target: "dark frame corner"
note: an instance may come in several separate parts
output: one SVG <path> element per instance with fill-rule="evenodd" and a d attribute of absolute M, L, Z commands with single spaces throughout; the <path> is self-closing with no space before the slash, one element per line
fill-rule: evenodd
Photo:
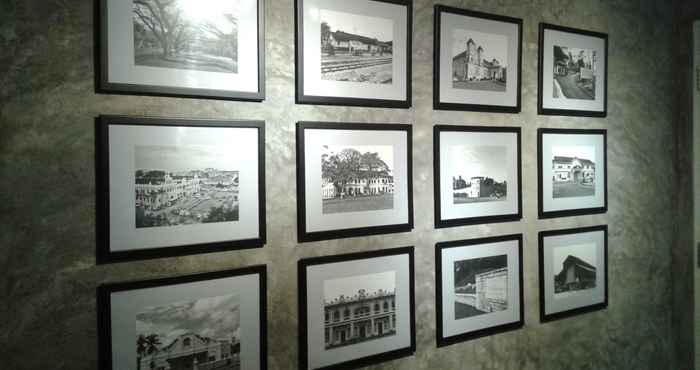
<path fill-rule="evenodd" d="M 412 48 L 413 14 L 413 0 L 364 0 L 371 1 L 380 2 L 407 7 L 407 23 L 406 28 L 407 32 L 406 69 L 406 99 L 402 100 L 394 100 L 367 98 L 352 98 L 337 96 L 317 96 L 304 94 L 304 76 L 303 69 L 304 63 L 303 0 L 294 0 L 294 19 L 295 25 L 294 29 L 295 45 L 295 104 L 328 105 L 379 108 L 389 108 L 406 109 L 411 107 L 412 103 Z"/>
<path fill-rule="evenodd" d="M 544 219 L 608 213 L 608 177 L 607 154 L 607 129 L 571 129 L 549 128 L 539 128 L 537 132 L 537 158 L 538 162 L 537 166 L 538 180 L 538 219 Z M 543 190 L 542 186 L 543 180 L 543 141 L 543 134 L 591 135 L 603 135 L 603 150 L 604 156 L 603 160 L 604 192 L 604 205 L 601 207 L 597 207 L 570 209 L 554 211 L 544 211 L 543 207 Z"/>
<path fill-rule="evenodd" d="M 266 242 L 266 195 L 265 172 L 265 121 L 245 120 L 244 121 L 172 118 L 101 115 L 95 119 L 95 126 L 96 206 L 96 261 L 98 265 L 111 263 L 208 253 L 254 248 L 263 248 Z M 154 126 L 171 127 L 175 126 L 204 127 L 253 128 L 258 129 L 258 209 L 259 234 L 257 238 L 173 246 L 166 246 L 135 250 L 114 252 L 110 250 L 109 236 L 110 232 L 109 177 L 109 129 L 110 125 Z"/>
<path fill-rule="evenodd" d="M 540 318 L 540 322 L 544 323 L 605 309 L 608 307 L 609 298 L 608 251 L 608 225 L 597 225 L 599 226 L 584 227 L 556 230 L 544 231 L 538 232 L 538 262 L 539 280 L 538 284 L 539 288 Z M 544 240 L 546 237 L 571 234 L 575 234 L 593 232 L 600 232 L 601 230 L 604 234 L 603 251 L 605 256 L 604 273 L 604 289 L 605 289 L 603 302 L 550 314 L 545 313 L 544 265 Z"/>
<path fill-rule="evenodd" d="M 522 69 L 523 19 L 500 15 L 481 12 L 437 4 L 434 6 L 433 67 L 433 110 L 440 110 L 469 111 L 482 112 L 505 113 L 521 113 Z M 517 50 L 517 66 L 518 76 L 515 106 L 503 105 L 493 105 L 462 103 L 449 103 L 440 101 L 440 63 L 441 49 L 440 45 L 441 41 L 441 14 L 448 13 L 475 18 L 479 18 L 492 21 L 516 24 L 518 31 Z"/>
<path fill-rule="evenodd" d="M 298 298 L 299 330 L 298 334 L 299 348 L 299 369 L 308 369 L 308 345 L 307 298 L 308 294 L 306 285 L 307 275 L 307 268 L 310 266 L 367 259 L 381 257 L 401 255 L 407 254 L 409 258 L 409 268 L 410 336 L 410 346 L 398 349 L 323 367 L 324 370 L 349 369 L 373 365 L 379 363 L 411 356 L 416 352 L 415 300 L 415 281 L 414 258 L 414 246 L 403 247 L 345 254 L 300 259 L 297 264 L 298 270 Z"/>
<path fill-rule="evenodd" d="M 107 25 L 109 16 L 106 7 L 108 0 L 94 0 L 94 17 L 95 21 L 94 28 L 95 35 L 94 54 L 95 84 L 94 93 L 107 94 L 145 96 L 178 97 L 183 98 L 206 99 L 258 102 L 264 101 L 266 96 L 265 73 L 265 0 L 257 0 L 258 19 L 258 28 L 257 32 L 258 46 L 258 92 L 248 92 L 232 90 L 223 90 L 139 84 L 115 83 L 109 82 L 109 69 L 107 51 L 109 47 Z"/>
<path fill-rule="evenodd" d="M 296 125 L 296 148 L 297 186 L 297 235 L 299 243 L 374 235 L 395 233 L 410 232 L 414 227 L 413 196 L 412 126 L 407 124 L 351 123 L 298 121 Z M 401 224 L 392 224 L 344 229 L 336 229 L 312 232 L 307 232 L 306 226 L 305 148 L 304 129 L 340 130 L 375 131 L 392 131 L 405 132 L 407 137 L 407 172 L 408 222 Z"/>
<path fill-rule="evenodd" d="M 442 242 L 435 243 L 435 275 L 436 299 L 435 303 L 436 311 L 436 343 L 437 347 L 442 347 L 458 343 L 496 334 L 519 329 L 524 326 L 524 295 L 523 278 L 524 274 L 523 269 L 523 234 L 513 234 L 500 236 Z M 442 275 L 443 271 L 442 260 L 442 252 L 446 249 L 462 247 L 476 247 L 483 244 L 497 243 L 508 241 L 518 241 L 519 295 L 520 302 L 519 319 L 520 320 L 461 334 L 448 337 L 444 337 L 444 330 L 442 326 L 443 312 L 442 300 L 443 296 Z"/>
<path fill-rule="evenodd" d="M 102 284 L 97 287 L 97 314 L 98 344 L 98 369 L 112 370 L 111 309 L 111 294 L 119 292 L 175 285 L 248 275 L 259 275 L 259 291 L 260 342 L 260 370 L 267 370 L 267 353 L 268 349 L 267 332 L 267 265 L 257 265 L 242 268 L 160 278 L 154 279 Z"/>
<path fill-rule="evenodd" d="M 522 220 L 522 152 L 521 133 L 522 129 L 520 127 L 482 126 L 440 125 L 433 126 L 433 170 L 434 202 L 434 228 L 443 228 L 481 224 L 508 222 L 516 222 Z M 518 181 L 517 185 L 518 199 L 518 212 L 511 214 L 471 217 L 442 220 L 441 215 L 441 204 L 442 196 L 441 192 L 440 149 L 440 134 L 444 132 L 477 132 L 500 133 L 516 133 L 517 143 L 516 149 L 517 157 L 516 161 Z"/>
<path fill-rule="evenodd" d="M 586 30 L 573 28 L 541 22 L 539 23 L 538 44 L 538 84 L 537 101 L 538 115 L 566 116 L 583 117 L 606 118 L 608 110 L 608 55 L 609 49 L 608 34 Z M 605 83 L 604 88 L 603 107 L 603 111 L 595 111 L 568 109 L 543 108 L 543 70 L 544 52 L 543 48 L 544 42 L 544 35 L 546 30 L 551 30 L 564 32 L 579 35 L 600 38 L 604 40 L 605 48 L 605 55 L 604 59 L 605 73 L 604 77 Z"/>

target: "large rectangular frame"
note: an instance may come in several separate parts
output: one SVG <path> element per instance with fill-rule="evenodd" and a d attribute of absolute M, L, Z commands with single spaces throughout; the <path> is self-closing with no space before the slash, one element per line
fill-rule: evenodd
<path fill-rule="evenodd" d="M 518 221 L 522 219 L 522 172 L 521 131 L 521 127 L 498 127 L 476 126 L 442 125 L 435 125 L 433 131 L 433 147 L 434 199 L 435 203 L 434 212 L 435 228 L 441 228 L 479 224 L 489 223 Z M 509 133 L 515 133 L 517 137 L 517 158 L 516 162 L 518 179 L 517 183 L 518 201 L 518 211 L 513 214 L 496 215 L 476 217 L 449 219 L 443 220 L 441 217 L 441 202 L 442 198 L 440 188 L 441 188 L 440 153 L 440 134 L 444 132 Z"/>
<path fill-rule="evenodd" d="M 598 117 L 603 118 L 607 116 L 608 98 L 608 34 L 568 27 L 545 23 L 539 23 L 538 50 L 538 114 L 543 115 L 571 116 L 592 117 Z M 544 52 L 544 38 L 545 30 L 550 30 L 564 32 L 577 35 L 599 38 L 603 39 L 605 46 L 604 68 L 605 72 L 604 77 L 605 82 L 603 104 L 603 111 L 589 110 L 561 109 L 543 108 L 543 78 Z"/>
<path fill-rule="evenodd" d="M 343 262 L 407 254 L 409 259 L 409 296 L 410 308 L 409 312 L 410 328 L 410 346 L 392 351 L 377 354 L 323 367 L 324 370 L 358 368 L 413 355 L 416 349 L 415 304 L 414 246 L 346 254 L 302 259 L 298 261 L 298 291 L 299 333 L 299 369 L 308 369 L 308 331 L 307 315 L 308 311 L 307 303 L 307 268 L 310 266 Z"/>
<path fill-rule="evenodd" d="M 97 289 L 97 318 L 98 340 L 98 360 L 99 368 L 105 370 L 112 370 L 112 357 L 111 298 L 111 294 L 127 291 L 206 281 L 255 274 L 259 276 L 260 294 L 259 292 L 260 321 L 259 325 L 260 331 L 260 370 L 267 370 L 267 268 L 264 264 L 242 268 L 161 278 L 154 279 L 102 284 Z"/>
<path fill-rule="evenodd" d="M 570 129 L 540 128 L 537 135 L 538 183 L 538 218 L 543 219 L 584 215 L 606 213 L 608 209 L 608 185 L 607 162 L 607 130 L 603 129 Z M 543 175 L 543 147 L 542 138 L 544 134 L 592 135 L 603 135 L 603 150 L 604 200 L 604 205 L 600 207 L 580 208 L 555 211 L 544 211 L 542 179 Z"/>
<path fill-rule="evenodd" d="M 433 107 L 437 110 L 451 110 L 484 112 L 507 113 L 519 113 L 521 109 L 522 61 L 522 37 L 523 19 L 505 16 L 440 5 L 435 5 L 434 10 L 434 44 L 433 67 Z M 516 86 L 516 103 L 514 106 L 500 105 L 494 105 L 471 103 L 449 103 L 440 101 L 440 75 L 441 39 L 442 13 L 448 13 L 487 20 L 509 23 L 513 23 L 518 27 L 517 54 L 517 72 L 518 80 Z"/>
<path fill-rule="evenodd" d="M 412 126 L 403 124 L 340 123 L 330 122 L 309 122 L 299 121 L 296 128 L 297 143 L 296 147 L 297 173 L 297 221 L 298 241 L 305 242 L 383 234 L 406 232 L 411 231 L 414 225 L 413 206 L 412 155 Z M 307 199 L 305 180 L 306 176 L 305 161 L 305 143 L 304 132 L 307 129 L 339 130 L 380 131 L 396 131 L 405 132 L 407 136 L 407 179 L 408 215 L 407 222 L 402 224 L 393 224 L 343 229 L 336 229 L 312 232 L 307 232 L 306 213 L 306 197 Z"/>
<path fill-rule="evenodd" d="M 385 108 L 411 108 L 412 94 L 412 48 L 413 0 L 366 0 L 398 5 L 403 5 L 407 7 L 407 24 L 406 29 L 407 33 L 406 50 L 405 56 L 406 60 L 406 99 L 402 100 L 396 100 L 365 98 L 353 98 L 334 96 L 322 96 L 308 95 L 304 94 L 304 56 L 303 27 L 304 23 L 303 10 L 303 0 L 294 0 L 295 27 L 295 43 L 296 47 L 295 52 L 295 103 L 300 104 L 328 105 L 355 106 Z"/>
<path fill-rule="evenodd" d="M 265 0 L 257 0 L 258 24 L 257 40 L 258 44 L 258 91 L 254 93 L 234 90 L 223 90 L 165 86 L 138 84 L 116 83 L 110 82 L 108 78 L 109 69 L 108 56 L 108 15 L 106 9 L 106 5 L 109 0 L 94 0 L 95 36 L 95 47 L 94 51 L 95 63 L 95 92 L 100 93 L 130 95 L 176 97 L 204 99 L 216 99 L 261 102 L 265 99 Z"/>
<path fill-rule="evenodd" d="M 97 239 L 96 258 L 98 264 L 177 256 L 252 248 L 262 248 L 266 241 L 266 222 L 265 149 L 265 123 L 261 121 L 239 121 L 201 120 L 177 118 L 164 118 L 102 115 L 95 119 L 96 161 L 96 219 Z M 258 175 L 258 216 L 259 234 L 258 238 L 219 242 L 159 247 L 126 251 L 112 252 L 109 244 L 110 224 L 109 175 L 110 171 L 109 158 L 109 129 L 110 125 L 120 125 L 174 127 L 182 126 L 193 127 L 217 127 L 254 128 L 258 130 L 258 154 L 259 162 L 257 167 Z"/>

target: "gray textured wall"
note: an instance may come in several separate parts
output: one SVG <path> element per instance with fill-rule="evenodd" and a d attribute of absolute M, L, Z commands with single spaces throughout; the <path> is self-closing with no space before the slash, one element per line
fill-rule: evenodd
<path fill-rule="evenodd" d="M 267 101 L 255 103 L 99 95 L 93 93 L 93 3 L 88 0 L 3 0 L 0 4 L 0 248 L 0 358 L 6 369 L 96 369 L 95 287 L 100 283 L 180 274 L 266 263 L 269 269 L 269 359 L 271 370 L 296 368 L 296 260 L 305 257 L 409 245 L 416 245 L 417 352 L 415 356 L 376 366 L 383 369 L 629 369 L 683 369 L 692 365 L 676 361 L 672 320 L 673 284 L 671 257 L 679 217 L 674 122 L 673 13 L 666 2 L 649 0 L 492 0 L 446 1 L 442 3 L 524 18 L 523 73 L 523 113 L 516 115 L 432 111 L 432 1 L 418 0 L 415 5 L 413 109 L 395 110 L 294 105 L 293 25 L 292 0 L 267 0 Z M 230 252 L 95 267 L 94 167 L 93 117 L 99 114 L 161 115 L 206 118 L 261 119 L 267 120 L 268 244 L 264 249 Z M 311 120 L 412 123 L 414 127 L 415 230 L 409 233 L 296 245 L 294 123 L 298 120 Z M 522 222 L 433 230 L 431 127 L 435 123 L 523 126 L 523 163 L 524 217 Z M 434 275 L 433 246 L 436 241 L 524 232 L 525 329 L 435 349 Z M 536 116 L 537 25 L 540 20 L 610 33 L 609 117 L 605 119 Z M 538 322 L 536 231 L 603 223 L 610 224 L 610 304 L 607 310 L 543 325 Z M 539 221 L 536 210 L 536 129 L 540 127 L 608 128 L 609 132 L 609 214 Z"/>

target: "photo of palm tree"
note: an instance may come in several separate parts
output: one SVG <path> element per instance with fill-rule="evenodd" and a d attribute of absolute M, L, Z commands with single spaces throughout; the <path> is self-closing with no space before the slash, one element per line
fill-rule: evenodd
<path fill-rule="evenodd" d="M 353 212 L 392 209 L 394 204 L 393 147 L 389 145 L 356 145 L 352 146 L 324 145 L 322 149 L 321 163 L 322 167 L 322 197 L 324 214 L 346 212 Z"/>

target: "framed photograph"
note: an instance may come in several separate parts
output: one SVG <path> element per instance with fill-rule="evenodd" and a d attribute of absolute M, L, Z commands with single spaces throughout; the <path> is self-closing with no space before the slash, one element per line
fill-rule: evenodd
<path fill-rule="evenodd" d="M 539 34 L 538 113 L 542 115 L 554 115 L 600 117 L 606 117 L 607 113 L 608 34 L 576 29 L 543 23 L 540 23 Z"/>
<path fill-rule="evenodd" d="M 539 184 L 538 191 L 540 219 L 601 213 L 607 213 L 607 130 L 554 129 L 540 128 L 538 132 L 538 164 Z"/>
<path fill-rule="evenodd" d="M 99 5 L 99 54 L 96 79 L 98 92 L 140 95 L 153 95 L 257 101 L 265 99 L 264 26 L 264 0 L 97 0 Z"/>
<path fill-rule="evenodd" d="M 304 242 L 378 234 L 412 231 L 413 225 L 411 125 L 398 124 L 377 124 L 310 122 L 297 122 L 297 176 L 298 240 Z"/>
<path fill-rule="evenodd" d="M 522 234 L 437 243 L 435 248 L 436 276 L 437 347 L 440 347 L 505 331 L 521 328 L 524 323 L 523 292 Z"/>
<path fill-rule="evenodd" d="M 607 241 L 608 235 L 607 226 L 600 226 L 539 232 L 540 317 L 542 322 L 550 321 L 583 313 L 607 308 L 608 302 L 608 252 Z"/>
<path fill-rule="evenodd" d="M 435 109 L 511 113 L 521 112 L 522 19 L 478 12 L 435 4 L 434 18 L 434 54 L 433 105 Z"/>
<path fill-rule="evenodd" d="M 97 262 L 104 263 L 262 247 L 265 243 L 266 234 L 265 215 L 265 166 L 264 121 L 226 121 L 110 116 L 100 116 L 97 120 L 97 173 L 98 237 Z"/>
<path fill-rule="evenodd" d="M 367 252 L 303 259 L 298 262 L 299 310 L 299 369 L 345 369 L 372 365 L 381 362 L 412 355 L 415 351 L 414 262 L 414 247 L 405 247 Z"/>
<path fill-rule="evenodd" d="M 296 104 L 307 104 L 361 106 L 389 108 L 407 108 L 411 106 L 411 90 L 412 0 L 295 0 L 296 18 Z"/>
<path fill-rule="evenodd" d="M 100 286 L 97 290 L 99 362 L 99 368 L 104 370 L 191 369 L 218 369 L 222 370 L 267 369 L 266 302 L 266 266 L 254 266 L 240 269 L 150 280 L 108 284 Z"/>
<path fill-rule="evenodd" d="M 521 129 L 517 127 L 499 127 L 436 125 L 434 129 L 434 181 L 435 203 L 435 227 L 440 228 L 485 223 L 516 221 L 522 219 L 521 140 Z"/>

